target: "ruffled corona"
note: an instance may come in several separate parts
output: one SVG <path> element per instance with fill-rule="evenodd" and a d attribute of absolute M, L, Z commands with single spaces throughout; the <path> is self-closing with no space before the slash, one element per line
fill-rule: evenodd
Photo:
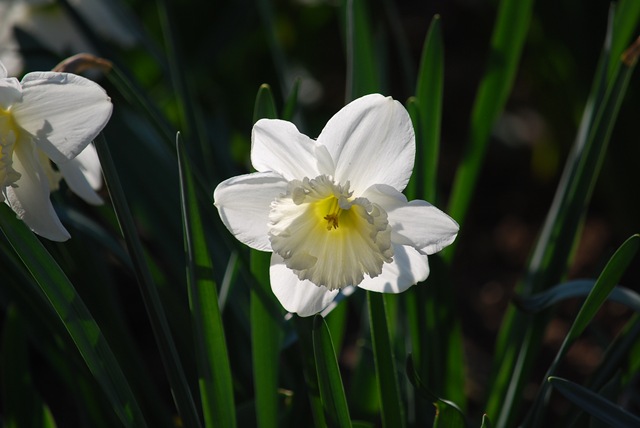
<path fill-rule="evenodd" d="M 393 251 L 391 243 L 391 231 L 385 210 L 363 198 L 353 198 L 348 182 L 344 185 L 335 184 L 331 178 L 324 174 L 314 179 L 293 180 L 289 184 L 289 188 L 286 194 L 278 198 L 272 203 L 269 217 L 270 223 L 269 236 L 273 250 L 283 258 L 287 267 L 294 271 L 300 280 L 308 280 L 318 286 L 324 286 L 331 290 L 358 284 L 363 280 L 365 274 L 373 278 L 381 274 L 383 263 L 392 261 Z"/>

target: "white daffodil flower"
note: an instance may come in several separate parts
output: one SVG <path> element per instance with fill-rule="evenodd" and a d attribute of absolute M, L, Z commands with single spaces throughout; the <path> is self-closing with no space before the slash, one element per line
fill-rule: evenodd
<path fill-rule="evenodd" d="M 91 173 L 83 173 L 87 165 L 95 162 L 92 151 L 78 160 L 73 158 L 84 151 L 109 120 L 112 110 L 112 104 L 104 89 L 94 82 L 79 76 L 66 73 L 44 72 L 27 73 L 21 81 L 8 77 L 5 67 L 0 62 L 0 191 L 0 201 L 4 200 L 25 223 L 36 233 L 51 240 L 66 241 L 70 236 L 58 218 L 49 199 L 50 191 L 56 188 L 61 175 L 68 181 L 70 188 L 83 197 L 96 198 L 87 192 L 86 186 L 91 187 L 91 182 L 95 183 L 95 165 L 91 166 Z M 58 167 L 59 171 L 53 169 L 49 161 L 53 161 Z"/>
<path fill-rule="evenodd" d="M 292 123 L 280 120 L 260 120 L 253 126 L 251 156 L 252 165 L 258 172 L 231 178 L 219 184 L 214 193 L 214 202 L 225 225 L 237 239 L 254 249 L 272 252 L 270 274 L 272 289 L 284 308 L 301 316 L 313 315 L 329 305 L 340 289 L 350 285 L 377 292 L 398 293 L 427 278 L 429 271 L 428 257 L 454 241 L 459 228 L 456 222 L 434 206 L 422 200 L 408 201 L 402 193 L 412 173 L 415 155 L 415 137 L 410 117 L 400 102 L 373 93 L 351 102 L 330 119 L 316 141 L 302 134 Z"/>

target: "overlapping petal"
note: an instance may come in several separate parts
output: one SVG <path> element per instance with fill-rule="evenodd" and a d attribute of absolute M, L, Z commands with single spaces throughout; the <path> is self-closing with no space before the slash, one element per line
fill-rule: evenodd
<path fill-rule="evenodd" d="M 405 108 L 398 102 L 390 98 L 377 94 L 371 94 L 351 102 L 332 117 L 325 126 L 317 140 L 319 144 L 326 146 L 336 165 L 334 177 L 336 181 L 342 183 L 349 181 L 355 194 L 360 194 L 371 185 L 378 183 L 390 185 L 400 191 L 406 187 L 414 165 L 415 153 L 415 138 L 411 120 Z"/>
<path fill-rule="evenodd" d="M 287 192 L 288 181 L 278 174 L 269 172 L 248 174 L 230 178 L 219 184 L 214 191 L 214 203 L 218 209 L 221 219 L 225 225 L 237 239 L 252 248 L 263 251 L 271 251 L 271 246 L 268 236 L 269 215 L 271 202 L 280 195 Z"/>
<path fill-rule="evenodd" d="M 22 99 L 22 90 L 20 84 L 18 80 L 14 78 L 4 78 L 0 77 L 0 109 L 7 110 L 15 103 Z M 6 70 L 2 69 L 0 73 L 6 73 Z M 0 66 L 2 66 L 1 62 Z"/>
<path fill-rule="evenodd" d="M 389 186 L 381 185 L 373 185 L 363 194 L 367 199 L 380 205 L 387 213 L 389 223 L 392 229 L 392 241 L 397 244 L 410 245 L 426 254 L 436 253 L 453 242 L 457 235 L 459 228 L 458 224 L 449 216 L 434 206 L 423 200 L 415 200 L 408 202 L 406 197 L 400 192 Z"/>
<path fill-rule="evenodd" d="M 12 109 L 12 113 L 18 125 L 34 137 L 36 144 L 55 162 L 59 164 L 71 159 L 81 152 L 96 136 L 106 124 L 111 115 L 112 105 L 105 91 L 97 84 L 82 77 L 65 73 L 39 72 L 27 74 L 22 81 L 22 102 L 15 104 Z"/>
<path fill-rule="evenodd" d="M 399 293 L 404 291 L 417 283 L 425 280 L 428 276 L 430 271 L 427 256 L 410 246 L 405 246 L 397 244 L 393 246 L 394 250 L 393 262 L 384 264 L 382 272 L 379 276 L 372 278 L 366 276 L 364 280 L 357 286 L 370 291 L 388 293 Z"/>
<path fill-rule="evenodd" d="M 283 120 L 261 119 L 253 126 L 252 137 L 251 159 L 253 167 L 258 171 L 265 172 L 269 171 L 277 172 L 288 180 L 301 179 L 308 175 L 314 177 L 319 175 L 315 153 L 316 142 L 298 131 L 294 124 Z"/>
<path fill-rule="evenodd" d="M 95 147 L 91 143 L 80 154 L 70 161 L 57 165 L 70 189 L 88 203 L 94 205 L 101 205 L 103 201 L 96 191 L 101 187 L 102 183 L 101 167 Z"/>
<path fill-rule="evenodd" d="M 5 189 L 6 201 L 20 219 L 24 221 L 31 230 L 41 236 L 54 241 L 65 241 L 71 237 L 60 221 L 54 210 L 49 198 L 49 184 L 44 172 L 31 145 L 21 142 L 16 147 L 13 160 L 13 167 L 21 176 L 15 188 L 10 186 Z"/>
<path fill-rule="evenodd" d="M 340 290 L 329 290 L 325 287 L 315 285 L 307 280 L 302 281 L 284 264 L 284 260 L 279 255 L 274 253 L 271 258 L 270 273 L 270 279 L 272 290 L 284 308 L 289 312 L 296 313 L 300 316 L 311 316 L 321 311 L 331 303 Z"/>

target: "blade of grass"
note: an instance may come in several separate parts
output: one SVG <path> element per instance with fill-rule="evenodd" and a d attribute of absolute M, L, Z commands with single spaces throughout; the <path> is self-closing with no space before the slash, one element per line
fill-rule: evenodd
<path fill-rule="evenodd" d="M 104 391 L 114 409 L 125 427 L 145 427 L 146 423 L 139 406 L 119 365 L 100 329 L 64 273 L 37 239 L 7 206 L 0 206 L 0 229 L 34 279 L 64 325 L 91 372 Z"/>
<path fill-rule="evenodd" d="M 1 364 L 3 403 L 3 420 L 5 428 L 33 427 L 52 428 L 56 426 L 52 414 L 35 389 L 28 365 L 27 337 L 22 318 L 15 306 L 9 306 L 3 326 Z"/>
<path fill-rule="evenodd" d="M 159 16 L 167 54 L 171 80 L 177 96 L 177 101 L 181 118 L 181 129 L 185 130 L 187 139 L 198 143 L 199 150 L 200 168 L 205 171 L 209 181 L 213 182 L 215 174 L 212 170 L 214 159 L 212 148 L 204 137 L 204 123 L 193 96 L 191 88 L 184 72 L 186 61 L 179 50 L 175 31 L 171 17 L 172 10 L 168 0 L 160 0 L 156 2 L 158 8 Z"/>
<path fill-rule="evenodd" d="M 270 287 L 269 271 L 271 254 L 251 249 L 250 256 L 250 272 L 255 278 L 255 284 L 250 293 L 250 315 L 256 413 L 258 428 L 275 428 L 279 426 L 279 399 L 278 392 L 279 360 L 280 350 L 284 336 L 282 324 L 284 319 L 274 315 L 274 308 L 279 308 Z M 261 118 L 277 118 L 277 112 L 270 86 L 263 83 L 258 90 L 254 110 L 254 122 Z M 282 309 L 277 309 L 275 314 L 282 314 Z"/>
<path fill-rule="evenodd" d="M 381 399 L 382 417 L 382 426 L 388 428 L 405 426 L 405 421 L 399 389 L 395 362 L 385 307 L 384 294 L 367 291 L 367 298 L 370 318 L 371 334 L 377 378 L 377 385 Z"/>
<path fill-rule="evenodd" d="M 318 383 L 326 419 L 330 427 L 350 428 L 352 426 L 349 411 L 346 400 L 344 389 L 330 333 L 328 328 L 324 320 L 320 315 L 315 315 L 313 322 L 313 346 L 317 371 Z"/>
<path fill-rule="evenodd" d="M 173 397 L 178 411 L 186 426 L 193 427 L 201 426 L 200 419 L 175 345 L 158 291 L 154 283 L 146 260 L 144 251 L 136 230 L 130 210 L 104 135 L 100 134 L 96 141 L 96 147 L 102 167 L 106 183 L 125 241 L 133 262 L 135 272 L 143 299 L 169 383 L 173 392 Z"/>
<path fill-rule="evenodd" d="M 303 317 L 295 316 L 293 320 L 297 332 L 300 345 L 304 377 L 307 388 L 306 392 L 308 396 L 315 427 L 326 427 L 327 423 L 324 414 L 323 403 L 320 394 L 320 390 L 314 352 L 313 335 L 314 318 L 310 317 Z"/>
<path fill-rule="evenodd" d="M 588 413 L 611 426 L 622 428 L 634 428 L 640 426 L 640 418 L 626 411 L 592 391 L 565 379 L 554 377 L 549 377 L 548 382 L 568 399 Z"/>
<path fill-rule="evenodd" d="M 282 46 L 279 41 L 277 35 L 276 20 L 274 14 L 272 2 L 267 0 L 257 0 L 257 7 L 263 24 L 265 28 L 266 36 L 267 41 L 272 58 L 274 67 L 277 74 L 282 95 L 285 96 L 288 89 L 288 65 L 286 56 Z"/>
<path fill-rule="evenodd" d="M 195 192 L 195 186 L 188 157 L 178 134 L 176 141 L 176 150 L 178 154 L 183 222 L 185 239 L 185 251 L 187 259 L 187 279 L 195 339 L 199 376 L 200 391 L 204 417 L 205 427 L 228 427 L 232 428 L 236 426 L 233 386 L 224 329 L 218 303 L 218 295 L 215 281 L 213 279 L 213 268 Z"/>
<path fill-rule="evenodd" d="M 347 72 L 345 96 L 345 103 L 364 95 L 381 91 L 381 84 L 378 71 L 379 65 L 375 57 L 374 38 L 371 29 L 371 25 L 364 0 L 345 0 L 344 14 L 346 21 L 346 48 Z"/>
<path fill-rule="evenodd" d="M 492 37 L 489 57 L 486 70 L 480 84 L 472 109 L 469 140 L 455 178 L 449 203 L 448 212 L 460 225 L 463 231 L 463 225 L 483 161 L 493 127 L 504 107 L 513 83 L 531 19 L 533 0 L 500 0 L 498 13 Z M 449 261 L 455 250 L 456 242 L 443 252 Z"/>
<path fill-rule="evenodd" d="M 416 167 L 413 174 L 418 174 L 418 180 L 417 197 L 436 203 L 437 170 L 439 152 L 444 80 L 444 50 L 440 18 L 437 14 L 432 20 L 424 43 L 416 87 L 416 96 L 419 112 L 417 123 L 419 138 L 417 140 Z"/>
<path fill-rule="evenodd" d="M 465 427 L 465 421 L 464 414 L 458 405 L 451 401 L 443 399 L 434 394 L 425 384 L 416 370 L 413 363 L 413 357 L 409 355 L 406 362 L 406 372 L 410 382 L 419 395 L 423 398 L 436 405 L 436 413 L 434 422 L 434 426 L 441 424 L 445 426 L 458 427 Z M 438 420 L 438 412 L 442 412 L 446 408 L 446 416 Z"/>
<path fill-rule="evenodd" d="M 611 258 L 600 275 L 586 299 L 548 370 L 544 378 L 547 379 L 554 375 L 557 367 L 574 341 L 580 336 L 617 284 L 640 247 L 640 235 L 634 235 L 624 242 Z M 543 420 L 550 391 L 546 382 L 540 390 L 533 404 L 530 408 L 527 418 L 524 423 L 525 426 L 540 426 Z"/>
<path fill-rule="evenodd" d="M 277 119 L 278 117 L 277 110 L 270 85 L 265 83 L 259 87 L 254 106 L 254 110 L 253 119 L 254 123 L 263 118 L 272 119 Z"/>
<path fill-rule="evenodd" d="M 299 91 L 301 83 L 301 79 L 297 78 L 294 82 L 291 89 L 290 93 L 286 100 L 284 108 L 283 107 L 282 118 L 284 120 L 291 121 L 297 108 L 298 96 Z"/>
<path fill-rule="evenodd" d="M 640 15 L 640 2 L 633 0 L 619 0 L 616 5 L 616 11 L 613 25 L 616 30 L 612 35 L 611 46 L 611 54 L 609 59 L 607 76 L 613 75 L 619 61 L 620 56 L 624 52 L 628 45 L 631 37 L 635 34 L 638 24 L 638 18 Z"/>
<path fill-rule="evenodd" d="M 554 287 L 546 291 L 532 296 L 526 297 L 515 296 L 513 300 L 519 309 L 532 313 L 539 312 L 550 307 L 555 304 L 564 300 L 577 297 L 583 297 L 587 296 L 595 284 L 595 280 L 574 280 Z M 637 312 L 640 312 L 640 294 L 621 286 L 615 286 L 608 298 L 609 301 L 617 302 L 630 308 Z"/>

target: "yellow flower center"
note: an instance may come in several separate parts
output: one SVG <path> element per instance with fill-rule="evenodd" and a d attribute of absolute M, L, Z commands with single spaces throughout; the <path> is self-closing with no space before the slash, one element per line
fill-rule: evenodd
<path fill-rule="evenodd" d="M 14 121 L 10 110 L 5 110 L 0 108 L 0 190 L 12 185 L 20 178 L 20 174 L 14 170 L 12 166 L 13 160 L 13 153 L 15 149 L 18 133 L 18 129 Z M 0 202 L 4 199 L 0 193 Z"/>
<path fill-rule="evenodd" d="M 392 261 L 393 251 L 390 239 L 391 231 L 385 211 L 365 198 L 354 198 L 349 189 L 349 183 L 342 185 L 335 184 L 331 178 L 324 175 L 312 179 L 296 180 L 290 182 L 288 192 L 274 201 L 271 206 L 269 235 L 273 251 L 283 258 L 287 267 L 293 270 L 300 280 L 308 280 L 319 286 L 335 289 L 350 285 L 357 285 L 363 280 L 365 274 L 374 277 L 381 273 L 383 264 Z"/>

